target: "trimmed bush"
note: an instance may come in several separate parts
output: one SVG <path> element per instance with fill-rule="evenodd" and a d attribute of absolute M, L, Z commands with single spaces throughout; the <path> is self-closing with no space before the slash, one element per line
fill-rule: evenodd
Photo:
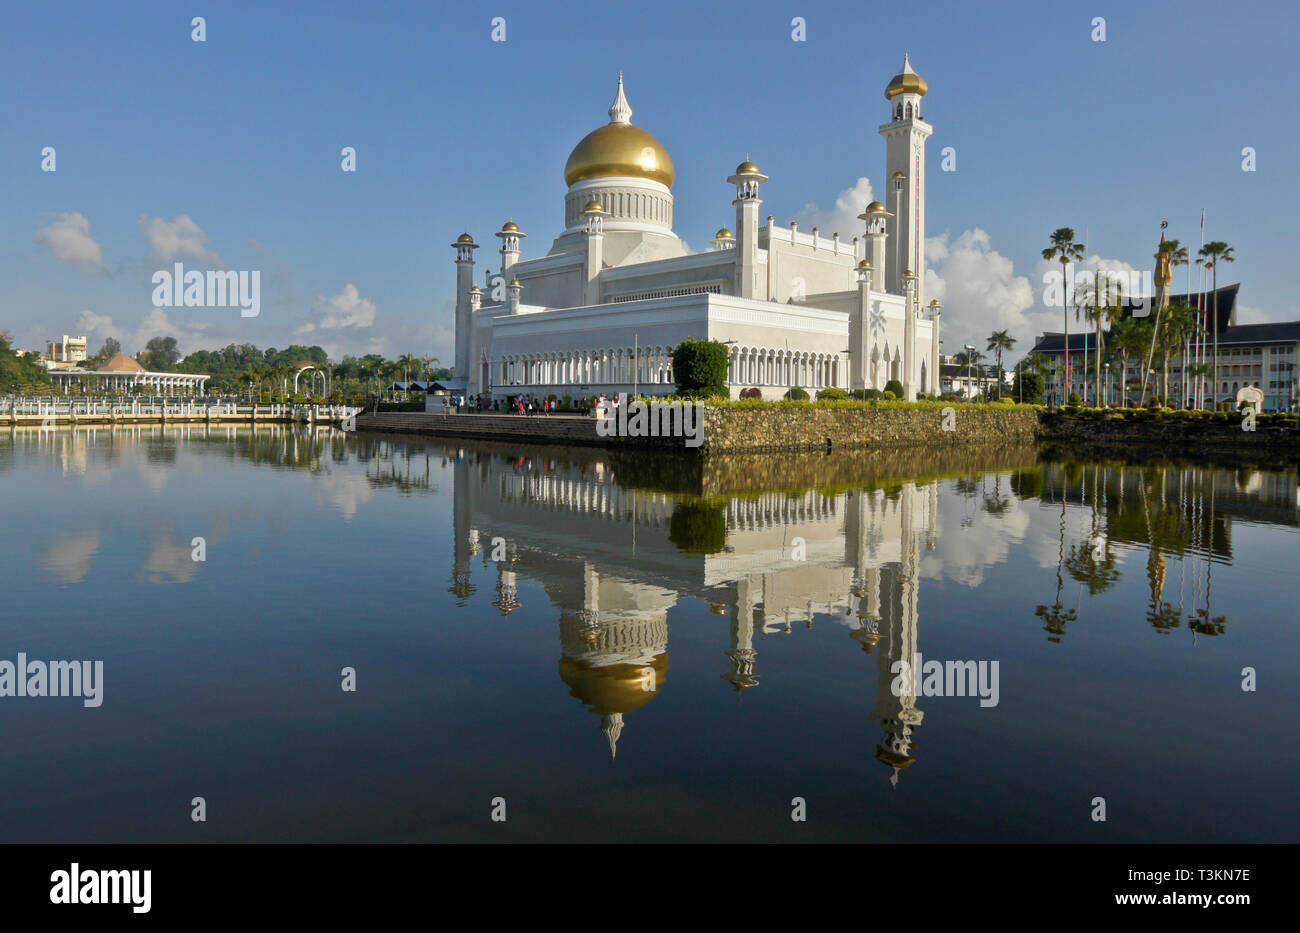
<path fill-rule="evenodd" d="M 723 396 L 729 398 L 729 392 L 726 388 L 729 348 L 719 341 L 688 338 L 679 343 L 672 354 L 674 376 L 679 395 L 700 398 Z"/>
<path fill-rule="evenodd" d="M 1082 405 L 1082 399 L 1078 392 L 1073 392 L 1068 396 L 1067 403 L 1068 406 L 1077 407 Z"/>
<path fill-rule="evenodd" d="M 744 399 L 759 399 L 763 396 L 761 390 L 755 387 L 742 389 L 739 394 L 739 398 Z"/>
<path fill-rule="evenodd" d="M 703 502 L 679 501 L 678 501 L 669 520 L 668 538 L 675 546 L 686 553 L 697 554 L 709 554 L 721 552 L 725 548 L 726 536 L 726 524 L 724 508 Z"/>
<path fill-rule="evenodd" d="M 886 384 L 884 389 L 885 393 L 892 393 L 895 399 L 904 397 L 904 390 L 900 381 L 891 379 Z"/>
<path fill-rule="evenodd" d="M 784 398 L 794 401 L 806 401 L 810 400 L 810 396 L 804 389 L 797 387 L 793 387 L 785 393 Z"/>
<path fill-rule="evenodd" d="M 850 397 L 846 391 L 837 387 L 828 387 L 817 392 L 816 397 L 819 400 L 848 400 Z"/>
<path fill-rule="evenodd" d="M 880 399 L 884 401 L 893 401 L 897 399 L 897 397 L 893 391 L 887 389 L 881 394 Z"/>

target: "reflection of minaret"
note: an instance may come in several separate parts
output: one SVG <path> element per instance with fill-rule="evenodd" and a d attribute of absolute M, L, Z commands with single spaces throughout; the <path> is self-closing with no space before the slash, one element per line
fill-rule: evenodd
<path fill-rule="evenodd" d="M 464 451 L 458 451 L 452 470 L 454 491 L 453 502 L 453 561 L 452 584 L 448 591 L 457 597 L 459 605 L 463 607 L 475 588 L 470 582 L 471 559 L 478 550 L 478 535 L 472 524 L 475 503 L 474 486 L 471 480 L 471 467 Z"/>
<path fill-rule="evenodd" d="M 851 594 L 857 601 L 856 607 L 859 623 L 859 628 L 851 633 L 851 637 L 862 644 L 864 650 L 870 653 L 879 639 L 880 603 L 879 599 L 880 571 L 879 566 L 868 564 L 873 550 L 871 535 L 875 501 L 873 492 L 861 489 L 848 492 L 845 508 L 846 562 L 853 567 Z"/>
<path fill-rule="evenodd" d="M 752 586 L 750 579 L 746 578 L 736 582 L 736 598 L 731 615 L 731 640 L 730 649 L 726 654 L 730 662 L 730 670 L 722 677 L 733 685 L 738 693 L 759 683 L 756 673 L 756 650 L 752 648 L 754 629 L 754 603 L 751 592 Z"/>
<path fill-rule="evenodd" d="M 880 639 L 879 629 L 881 617 L 880 610 L 880 567 L 871 567 L 866 569 L 861 581 L 854 584 L 852 594 L 857 600 L 858 628 L 850 633 L 850 637 L 861 644 L 864 651 L 870 654 Z"/>
<path fill-rule="evenodd" d="M 881 633 L 887 644 L 885 650 L 878 653 L 878 700 L 869 718 L 881 720 L 885 735 L 877 749 L 876 758 L 892 768 L 891 785 L 896 786 L 900 771 L 914 763 L 912 733 L 923 721 L 923 712 L 917 708 L 913 679 L 905 678 L 897 697 L 891 688 L 897 676 L 891 669 L 895 662 L 905 661 L 911 670 L 918 654 L 918 570 L 920 547 L 914 507 L 920 493 L 914 485 L 908 484 L 900 490 L 901 528 L 901 561 L 882 571 L 882 585 L 889 587 Z"/>
<path fill-rule="evenodd" d="M 508 615 L 521 606 L 521 602 L 518 598 L 517 576 L 515 569 L 518 558 L 517 549 L 513 543 L 508 543 L 505 559 L 497 562 L 498 576 L 498 581 L 496 585 L 496 596 L 493 603 L 504 615 Z"/>
<path fill-rule="evenodd" d="M 599 599 L 600 576 L 592 564 L 584 566 L 583 609 L 566 611 L 561 615 L 560 632 L 562 652 L 559 664 L 560 677 L 570 688 L 570 693 L 601 717 L 601 729 L 609 745 L 611 760 L 616 757 L 617 743 L 624 727 L 624 716 L 644 705 L 657 694 L 668 668 L 667 643 L 667 610 L 601 613 Z"/>

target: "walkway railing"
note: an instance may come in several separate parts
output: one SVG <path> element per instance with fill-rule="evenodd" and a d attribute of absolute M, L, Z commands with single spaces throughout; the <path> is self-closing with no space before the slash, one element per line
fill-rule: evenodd
<path fill-rule="evenodd" d="M 200 398 L 144 398 L 114 399 L 56 396 L 40 397 L 0 396 L 0 422 L 37 421 L 44 423 L 68 423 L 79 420 L 146 420 L 275 421 L 317 423 L 341 422 L 353 417 L 362 410 L 353 406 L 298 403 L 270 403 Z"/>

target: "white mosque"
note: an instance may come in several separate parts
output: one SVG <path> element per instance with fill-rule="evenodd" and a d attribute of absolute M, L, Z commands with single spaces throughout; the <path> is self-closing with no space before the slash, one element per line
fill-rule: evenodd
<path fill-rule="evenodd" d="M 510 221 L 499 232 L 499 272 L 486 271 L 482 287 L 475 283 L 475 240 L 466 232 L 455 241 L 457 274 L 455 373 L 466 380 L 468 394 L 577 396 L 609 393 L 672 394 L 671 352 L 680 341 L 690 337 L 723 341 L 731 350 L 728 380 L 732 396 L 756 387 L 764 398 L 780 398 L 791 388 L 883 389 L 891 378 L 900 381 L 907 399 L 937 391 L 940 303 L 924 301 L 925 142 L 933 131 L 920 112 L 927 85 L 906 59 L 885 90 L 889 120 L 878 128 L 885 140 L 889 206 L 877 200 L 865 205 L 859 235 L 778 227 L 770 214 L 760 227 L 761 186 L 769 180 L 751 160 L 743 161 L 726 181 L 734 187 L 735 231 L 719 228 L 709 250 L 692 254 L 673 231 L 673 161 L 655 136 L 633 124 L 621 74 L 608 122 L 580 140 L 565 164 L 565 226 L 544 257 L 521 259 L 524 231 Z"/>

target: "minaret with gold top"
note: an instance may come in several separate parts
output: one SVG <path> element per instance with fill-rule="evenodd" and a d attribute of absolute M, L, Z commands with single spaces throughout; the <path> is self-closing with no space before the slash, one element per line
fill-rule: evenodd
<path fill-rule="evenodd" d="M 890 221 L 890 244 L 895 253 L 885 270 L 885 291 L 897 295 L 903 294 L 903 270 L 915 270 L 916 276 L 914 307 L 924 307 L 925 165 L 925 142 L 934 130 L 921 116 L 921 104 L 929 86 L 912 68 L 906 53 L 902 68 L 887 85 L 885 97 L 891 107 L 891 120 L 879 126 L 878 131 L 886 140 L 886 177 L 892 185 L 886 195 L 896 214 Z"/>

